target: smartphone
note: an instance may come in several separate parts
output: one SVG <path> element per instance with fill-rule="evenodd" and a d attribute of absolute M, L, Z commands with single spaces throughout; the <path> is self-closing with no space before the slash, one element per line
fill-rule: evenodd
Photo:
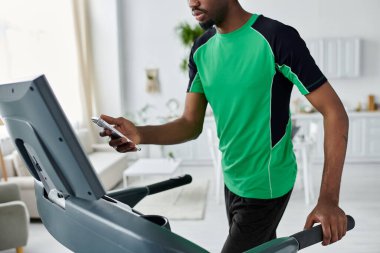
<path fill-rule="evenodd" d="M 94 123 L 100 127 L 107 129 L 111 131 L 113 136 L 126 139 L 129 142 L 133 143 L 133 141 L 131 140 L 116 129 L 111 125 L 102 119 L 98 117 L 92 117 L 91 119 L 93 123 Z M 137 145 L 135 144 L 136 149 L 139 151 L 142 149 Z"/>

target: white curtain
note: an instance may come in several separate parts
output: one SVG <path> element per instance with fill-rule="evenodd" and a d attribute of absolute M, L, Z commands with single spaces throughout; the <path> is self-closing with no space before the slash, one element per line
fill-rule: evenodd
<path fill-rule="evenodd" d="M 92 52 L 91 29 L 89 14 L 89 0 L 72 0 L 76 38 L 76 42 L 78 51 L 80 83 L 80 90 L 82 99 L 84 120 L 83 121 L 83 127 L 88 128 L 92 133 L 92 137 L 95 138 L 96 134 L 90 119 L 92 116 L 97 115 L 97 112 L 95 100 L 95 82 L 93 56 Z"/>

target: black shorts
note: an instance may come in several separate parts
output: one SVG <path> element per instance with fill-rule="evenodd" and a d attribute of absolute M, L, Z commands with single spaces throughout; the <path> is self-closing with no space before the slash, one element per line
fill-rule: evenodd
<path fill-rule="evenodd" d="M 243 252 L 268 241 L 276 238 L 276 230 L 290 198 L 292 190 L 283 196 L 272 199 L 262 199 L 246 198 L 238 196 L 225 187 L 225 198 L 227 215 L 230 228 L 229 229 L 229 234 L 221 252 L 224 253 L 238 253 Z"/>

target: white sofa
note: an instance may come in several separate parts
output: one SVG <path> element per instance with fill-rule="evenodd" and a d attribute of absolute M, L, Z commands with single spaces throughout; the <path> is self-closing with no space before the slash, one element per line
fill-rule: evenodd
<path fill-rule="evenodd" d="M 8 183 L 2 183 L 0 186 L 0 226 L 1 230 L 0 239 L 0 251 L 12 248 L 16 248 L 16 252 L 22 252 L 24 246 L 27 244 L 28 238 L 29 217 L 26 205 L 20 199 L 20 193 L 19 188 L 16 184 Z"/>
<path fill-rule="evenodd" d="M 115 187 L 122 179 L 122 173 L 128 167 L 128 161 L 132 160 L 133 154 L 122 154 L 117 152 L 106 144 L 94 144 L 91 140 L 90 132 L 86 129 L 81 129 L 76 131 L 77 136 L 81 144 L 84 151 L 87 155 L 104 188 L 107 191 Z M 17 183 L 19 185 L 21 192 L 21 199 L 26 203 L 31 218 L 39 218 L 38 212 L 37 210 L 34 189 L 34 179 L 30 175 L 17 151 L 9 152 L 10 146 L 14 146 L 10 143 L 4 145 L 6 141 L 2 140 L 2 144 L 3 150 L 7 151 L 4 156 L 8 173 L 8 181 Z M 5 146 L 9 144 L 9 148 Z"/>
<path fill-rule="evenodd" d="M 77 131 L 78 140 L 79 139 L 83 149 L 87 155 L 105 189 L 109 190 L 115 187 L 122 179 L 122 175 L 123 171 L 127 168 L 128 164 L 128 160 L 132 159 L 133 155 L 124 153 L 119 153 L 117 152 L 107 144 L 95 144 L 91 142 L 91 138 L 89 136 L 90 132 L 86 129 L 82 129 Z"/>

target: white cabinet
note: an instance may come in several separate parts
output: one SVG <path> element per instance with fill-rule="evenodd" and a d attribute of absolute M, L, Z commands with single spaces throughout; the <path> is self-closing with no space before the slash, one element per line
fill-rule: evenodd
<path fill-rule="evenodd" d="M 175 156 L 173 157 L 182 159 L 182 164 L 187 165 L 211 165 L 211 157 L 210 152 L 208 148 L 207 140 L 203 132 L 198 138 L 198 139 L 181 144 L 173 145 L 167 145 L 163 147 L 163 155 L 166 156 L 171 153 Z"/>
<path fill-rule="evenodd" d="M 211 165 L 212 161 L 211 160 L 211 155 L 208 143 L 207 138 L 206 132 L 207 128 L 215 128 L 215 120 L 211 117 L 206 117 L 204 123 L 203 131 L 199 137 L 195 140 L 191 141 L 181 144 L 173 145 L 169 145 L 163 146 L 163 156 L 167 156 L 171 152 L 177 158 L 182 158 L 182 164 L 187 165 Z"/>
<path fill-rule="evenodd" d="M 380 112 L 364 112 L 360 113 L 352 112 L 348 113 L 349 119 L 349 130 L 348 143 L 346 157 L 346 162 L 380 162 Z M 305 131 L 302 134 L 308 135 L 308 131 L 310 124 L 315 123 L 318 129 L 316 149 L 316 159 L 322 161 L 324 156 L 323 149 L 324 142 L 323 137 L 323 121 L 322 116 L 318 113 L 312 114 L 303 114 L 295 115 L 291 118 Z"/>
<path fill-rule="evenodd" d="M 346 156 L 346 162 L 380 162 L 380 112 L 375 112 L 371 113 L 367 112 L 357 113 L 352 112 L 348 114 L 350 122 L 348 144 Z M 215 129 L 215 120 L 208 116 L 205 120 L 202 134 L 195 140 L 181 144 L 175 145 L 170 145 L 159 147 L 151 147 L 157 151 L 151 150 L 150 155 L 154 158 L 161 157 L 167 157 L 171 151 L 175 157 L 182 159 L 184 165 L 212 165 L 211 156 L 206 133 L 207 128 L 211 128 Z M 322 116 L 317 112 L 312 114 L 303 114 L 293 115 L 292 119 L 301 127 L 299 134 L 304 135 L 306 138 L 310 133 L 310 125 L 315 124 L 317 129 L 315 138 L 316 140 L 315 160 L 322 162 L 324 155 L 324 147 L 323 121 Z"/>
<path fill-rule="evenodd" d="M 368 131 L 366 131 L 366 138 L 368 141 L 367 145 L 365 145 L 365 151 L 370 157 L 379 158 L 380 156 L 380 117 L 376 118 L 368 119 L 366 123 L 367 124 L 366 129 L 367 127 Z"/>
<path fill-rule="evenodd" d="M 315 60 L 317 64 L 322 71 L 329 78 L 351 78 L 360 77 L 361 49 L 361 40 L 358 38 L 325 38 L 321 39 L 307 40 L 306 42 L 311 54 Z"/>
<path fill-rule="evenodd" d="M 349 121 L 349 130 L 348 141 L 347 152 L 346 157 L 350 159 L 360 159 L 360 158 L 365 156 L 366 154 L 365 149 L 365 145 L 366 145 L 364 136 L 366 131 L 366 121 L 361 117 L 351 117 Z"/>

